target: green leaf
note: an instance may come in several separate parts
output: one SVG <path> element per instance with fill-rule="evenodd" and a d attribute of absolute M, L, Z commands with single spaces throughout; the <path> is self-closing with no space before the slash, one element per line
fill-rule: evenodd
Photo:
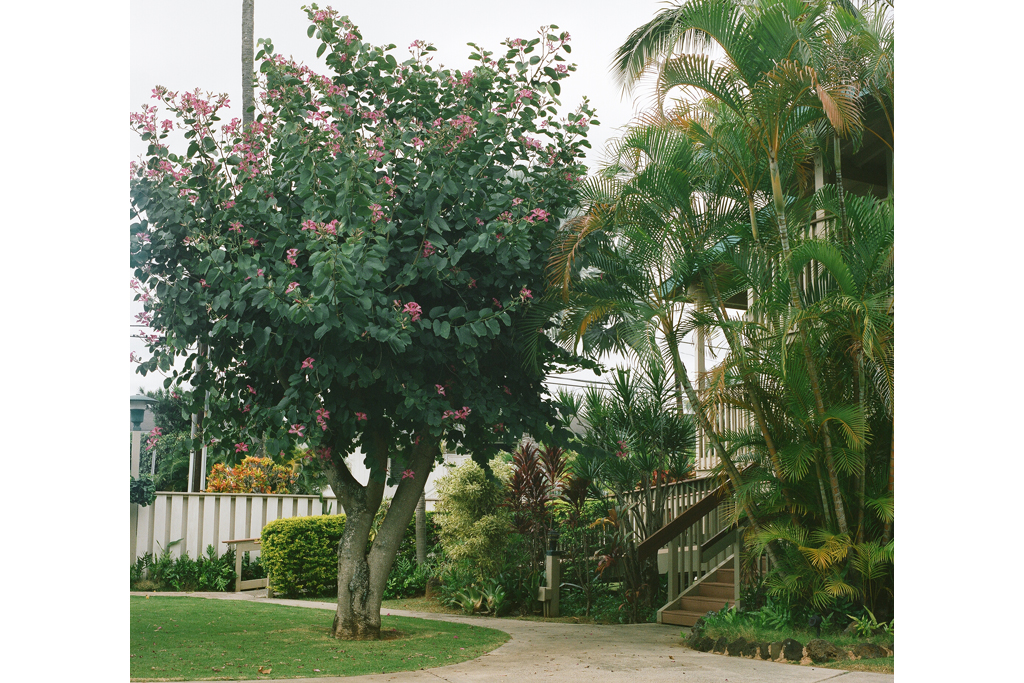
<path fill-rule="evenodd" d="M 326 43 L 322 43 L 318 49 L 316 54 L 317 58 L 321 57 L 324 52 L 325 52 L 327 45 Z"/>
<path fill-rule="evenodd" d="M 451 326 L 448 321 L 441 321 L 441 323 L 438 331 L 439 332 L 435 333 L 443 339 L 448 339 L 450 335 Z"/>

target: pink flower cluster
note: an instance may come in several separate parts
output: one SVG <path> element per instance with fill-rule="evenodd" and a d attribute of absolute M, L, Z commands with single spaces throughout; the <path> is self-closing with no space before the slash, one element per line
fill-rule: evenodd
<path fill-rule="evenodd" d="M 456 420 L 462 420 L 467 419 L 471 411 L 467 406 L 463 406 L 463 408 L 456 411 L 448 410 L 443 412 L 442 419 L 447 419 L 449 416 Z"/>
<path fill-rule="evenodd" d="M 533 296 L 530 290 L 524 286 L 521 290 L 519 295 L 522 300 L 532 299 Z"/>
<path fill-rule="evenodd" d="M 619 448 L 616 453 L 616 456 L 620 458 L 624 458 L 628 456 L 628 444 L 621 440 L 617 441 Z"/>
<path fill-rule="evenodd" d="M 230 223 L 229 231 L 241 233 L 242 224 L 238 221 L 234 221 Z"/>
<path fill-rule="evenodd" d="M 330 417 L 330 412 L 323 408 L 319 408 L 316 412 L 316 421 L 323 431 L 327 431 L 327 421 Z"/>
<path fill-rule="evenodd" d="M 401 474 L 402 481 L 403 480 L 411 478 L 415 479 L 415 472 L 411 469 L 405 469 Z"/>
<path fill-rule="evenodd" d="M 435 384 L 435 387 L 438 394 L 442 396 L 445 396 L 445 388 L 444 386 L 439 384 Z"/>
<path fill-rule="evenodd" d="M 535 95 L 534 91 L 527 89 L 520 89 L 517 93 L 515 102 L 518 104 L 524 99 L 533 99 Z"/>
<path fill-rule="evenodd" d="M 527 136 L 522 136 L 520 139 L 527 148 L 531 148 L 533 149 L 540 150 L 542 146 L 541 141 Z"/>
<path fill-rule="evenodd" d="M 235 453 L 248 453 L 249 449 L 245 443 L 235 443 Z"/>
<path fill-rule="evenodd" d="M 355 412 L 355 414 L 357 421 L 364 421 L 368 420 L 368 415 L 364 412 Z"/>
<path fill-rule="evenodd" d="M 420 320 L 422 313 L 422 309 L 418 303 L 414 302 L 409 302 L 404 305 L 402 312 L 410 315 L 413 322 Z"/>
<path fill-rule="evenodd" d="M 537 221 L 546 222 L 550 217 L 550 213 L 540 208 L 536 208 L 531 211 L 531 213 L 522 219 L 531 224 Z"/>
<path fill-rule="evenodd" d="M 295 434 L 300 437 L 303 437 L 304 435 L 305 426 L 300 424 L 292 424 L 290 429 L 288 431 L 289 434 Z"/>
<path fill-rule="evenodd" d="M 372 213 L 371 220 L 372 223 L 376 223 L 385 217 L 384 213 L 380 204 L 371 204 L 370 207 Z"/>
<path fill-rule="evenodd" d="M 163 433 L 161 427 L 154 427 L 149 433 L 149 437 L 147 441 L 147 449 L 152 449 L 157 443 L 160 437 Z"/>
<path fill-rule="evenodd" d="M 310 219 L 301 224 L 301 230 L 305 231 L 308 230 L 316 233 L 321 236 L 326 235 L 337 235 L 337 229 L 338 221 L 335 219 L 328 223 L 317 223 Z"/>
<path fill-rule="evenodd" d="M 286 288 L 284 294 L 286 295 L 297 289 L 299 286 L 299 282 L 291 282 Z"/>
<path fill-rule="evenodd" d="M 436 248 L 426 239 L 422 250 L 422 257 L 426 258 L 432 255 L 436 252 Z"/>
<path fill-rule="evenodd" d="M 150 325 L 152 318 L 152 312 L 148 311 L 144 311 L 136 314 L 135 318 L 138 323 L 145 325 Z"/>
<path fill-rule="evenodd" d="M 296 256 L 300 253 L 297 248 L 287 249 L 286 256 L 286 261 L 294 267 L 298 267 L 297 266 Z"/>
<path fill-rule="evenodd" d="M 300 369 L 312 369 L 315 361 L 313 357 L 307 357 L 302 363 Z"/>

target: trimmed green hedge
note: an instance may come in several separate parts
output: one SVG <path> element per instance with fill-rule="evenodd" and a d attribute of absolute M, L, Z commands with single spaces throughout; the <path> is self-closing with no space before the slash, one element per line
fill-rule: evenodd
<path fill-rule="evenodd" d="M 270 577 L 270 587 L 273 592 L 293 597 L 300 596 L 337 595 L 338 547 L 344 529 L 345 515 L 299 517 L 277 520 L 267 525 L 261 532 L 261 561 Z M 409 573 L 415 569 L 415 516 L 404 532 L 391 574 Z M 441 549 L 438 540 L 438 529 L 433 512 L 426 512 L 428 555 L 440 555 Z"/>
<path fill-rule="evenodd" d="M 270 587 L 273 592 L 289 596 L 330 594 L 336 592 L 338 576 L 338 546 L 344 529 L 345 515 L 323 515 L 274 520 L 261 531 L 261 558 L 270 578 Z"/>

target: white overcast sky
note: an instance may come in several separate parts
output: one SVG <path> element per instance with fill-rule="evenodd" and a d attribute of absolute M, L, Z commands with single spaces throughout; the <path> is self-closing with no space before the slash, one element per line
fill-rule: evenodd
<path fill-rule="evenodd" d="M 498 53 L 505 38 L 534 38 L 540 26 L 553 24 L 570 33 L 572 53 L 566 57 L 578 67 L 563 85 L 561 98 L 563 115 L 574 109 L 585 95 L 595 107 L 601 125 L 591 128 L 588 136 L 593 146 L 586 163 L 595 167 L 609 138 L 614 137 L 648 99 L 647 93 L 625 98 L 610 71 L 613 53 L 633 29 L 650 20 L 663 4 L 653 0 L 619 3 L 574 0 L 485 3 L 462 0 L 429 3 L 406 0 L 389 0 L 385 2 L 332 5 L 342 14 L 346 14 L 361 30 L 364 40 L 374 44 L 396 44 L 395 56 L 401 60 L 408 55 L 407 45 L 420 38 L 436 45 L 435 63 L 462 69 L 472 68 L 467 41 Z M 241 117 L 241 2 L 237 0 L 179 0 L 172 5 L 152 0 L 132 0 L 131 5 L 131 59 L 130 98 L 132 111 L 138 111 L 143 104 L 153 104 L 150 91 L 158 84 L 178 92 L 195 89 L 230 95 L 231 107 L 221 118 Z M 330 73 L 324 62 L 315 58 L 319 41 L 306 37 L 309 24 L 300 2 L 255 0 L 255 39 L 271 38 L 277 53 L 290 56 L 323 73 Z M 136 363 L 128 363 L 130 393 L 136 393 L 140 387 L 150 390 L 162 387 L 163 375 L 139 376 L 135 371 Z M 145 144 L 130 132 L 130 160 L 145 152 Z M 148 358 L 143 341 L 131 338 L 131 351 Z M 142 305 L 131 300 L 129 323 Z M 129 300 L 135 296 L 125 284 Z"/>

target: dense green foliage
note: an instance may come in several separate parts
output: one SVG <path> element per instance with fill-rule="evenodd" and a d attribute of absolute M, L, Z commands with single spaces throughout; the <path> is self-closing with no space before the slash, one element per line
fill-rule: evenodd
<path fill-rule="evenodd" d="M 511 515 L 502 505 L 503 499 L 502 484 L 473 461 L 467 461 L 452 470 L 437 482 L 438 501 L 434 518 L 438 526 L 440 543 L 447 557 L 455 561 L 466 560 L 475 568 L 479 578 L 493 574 L 499 567 L 512 530 Z"/>
<path fill-rule="evenodd" d="M 873 6 L 860 11 L 826 0 L 694 0 L 665 10 L 631 35 L 618 52 L 617 69 L 629 85 L 649 69 L 658 71 L 658 109 L 645 115 L 617 144 L 610 161 L 586 186 L 587 212 L 567 230 L 552 255 L 553 280 L 563 289 L 564 342 L 595 353 L 614 348 L 650 367 L 665 367 L 680 403 L 688 403 L 710 451 L 734 489 L 737 514 L 748 519 L 750 561 L 766 553 L 774 564 L 764 586 L 767 595 L 823 613 L 847 599 L 891 614 L 893 563 L 893 414 L 894 302 L 893 197 L 855 196 L 842 185 L 842 163 L 869 141 L 887 155 L 892 152 L 893 38 L 891 7 Z M 725 350 L 707 374 L 693 383 L 679 353 L 682 337 L 697 329 L 720 341 Z M 812 184 L 815 156 L 838 182 L 816 190 Z M 730 407 L 743 409 L 749 420 L 729 427 L 717 416 Z M 737 297 L 748 303 L 742 319 L 726 307 Z"/>
<path fill-rule="evenodd" d="M 176 542 L 164 548 L 157 557 L 147 552 L 131 566 L 131 589 L 141 591 L 233 591 L 235 583 L 235 550 L 230 549 L 218 557 L 213 545 L 207 546 L 206 555 L 193 560 L 186 551 L 176 558 L 171 558 L 170 549 Z M 248 552 L 243 555 L 242 570 L 242 580 L 264 578 L 266 574 L 258 557 L 250 560 Z"/>
<path fill-rule="evenodd" d="M 320 515 L 275 520 L 264 527 L 261 533 L 261 557 L 270 577 L 272 592 L 288 596 L 329 594 L 337 591 L 338 571 L 338 547 L 345 525 L 345 515 Z"/>

